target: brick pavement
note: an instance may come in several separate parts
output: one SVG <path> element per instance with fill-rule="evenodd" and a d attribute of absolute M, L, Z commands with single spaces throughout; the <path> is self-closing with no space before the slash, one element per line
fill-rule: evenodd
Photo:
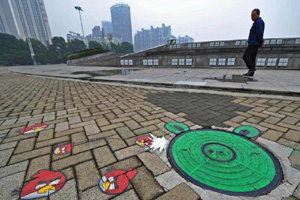
<path fill-rule="evenodd" d="M 294 167 L 299 169 L 300 133 L 300 102 L 257 98 L 234 97 L 215 95 L 179 93 L 104 85 L 92 83 L 60 80 L 17 75 L 10 73 L 2 73 L 0 81 L 0 184 L 2 188 L 0 199 L 18 199 L 20 189 L 39 170 L 45 169 L 58 170 L 64 173 L 68 180 L 62 190 L 52 195 L 47 199 L 181 199 L 186 196 L 190 199 L 200 199 L 199 195 L 192 190 L 189 184 L 179 182 L 173 186 L 160 185 L 158 177 L 166 176 L 174 171 L 170 165 L 155 154 L 145 153 L 136 153 L 142 149 L 135 144 L 136 138 L 145 135 L 151 132 L 159 136 L 170 133 L 162 126 L 168 122 L 183 122 L 190 126 L 196 125 L 210 125 L 236 127 L 242 125 L 253 125 L 263 131 L 261 137 L 294 149 L 290 159 Z M 129 186 L 123 194 L 116 196 L 108 195 L 101 193 L 98 184 L 101 176 L 111 169 L 121 169 L 126 170 L 132 168 L 138 169 L 138 174 L 131 180 Z M 21 135 L 17 131 L 28 126 L 34 125 L 41 122 L 49 125 L 48 129 L 37 133 Z M 53 151 L 60 145 L 75 142 L 75 146 L 72 153 L 64 155 L 53 155 Z M 294 198 L 299 198 L 299 187 L 294 192 Z"/>

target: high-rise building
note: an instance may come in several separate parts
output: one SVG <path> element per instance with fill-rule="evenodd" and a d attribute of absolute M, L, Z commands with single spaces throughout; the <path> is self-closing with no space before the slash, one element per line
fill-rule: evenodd
<path fill-rule="evenodd" d="M 141 31 L 137 31 L 134 38 L 134 50 L 137 51 L 138 51 L 151 48 L 157 46 L 165 44 L 167 44 L 168 41 L 171 37 L 171 26 L 165 26 L 165 24 L 162 24 L 162 27 L 153 28 L 153 26 L 151 26 L 150 30 L 148 30 L 142 29 Z"/>
<path fill-rule="evenodd" d="M 113 31 L 113 35 L 118 38 L 122 38 L 123 40 L 132 44 L 132 33 L 131 18 L 130 9 L 129 5 L 125 4 L 117 4 L 111 7 L 111 14 Z"/>
<path fill-rule="evenodd" d="M 100 26 L 95 26 L 92 30 L 92 36 L 95 37 L 101 37 L 101 31 Z"/>
<path fill-rule="evenodd" d="M 112 22 L 106 21 L 102 21 L 102 26 L 104 33 L 103 32 L 104 37 L 107 37 L 108 34 L 112 34 L 113 36 L 113 33 Z"/>
<path fill-rule="evenodd" d="M 17 37 L 20 37 L 25 40 L 27 37 L 40 40 L 44 45 L 51 44 L 51 39 L 52 37 L 49 24 L 47 15 L 44 3 L 44 0 L 0 0 L 0 31 L 6 33 L 14 35 Z"/>
<path fill-rule="evenodd" d="M 194 39 L 190 37 L 187 35 L 183 37 L 179 36 L 178 35 L 178 39 L 175 41 L 178 43 L 189 43 L 194 42 Z"/>

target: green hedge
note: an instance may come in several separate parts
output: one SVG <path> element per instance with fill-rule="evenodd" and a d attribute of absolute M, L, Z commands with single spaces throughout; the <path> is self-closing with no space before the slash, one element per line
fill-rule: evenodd
<path fill-rule="evenodd" d="M 97 48 L 95 49 L 90 49 L 79 52 L 78 52 L 71 54 L 67 57 L 69 61 L 70 60 L 76 59 L 80 58 L 93 55 L 98 54 L 109 52 L 109 50 L 107 49 Z"/>

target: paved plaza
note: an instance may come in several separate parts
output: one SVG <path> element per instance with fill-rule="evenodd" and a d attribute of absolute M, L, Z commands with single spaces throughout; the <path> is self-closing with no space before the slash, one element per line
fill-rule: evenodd
<path fill-rule="evenodd" d="M 183 199 L 191 200 L 196 199 L 214 200 L 219 199 L 238 200 L 259 199 L 264 200 L 279 199 L 291 200 L 300 198 L 300 97 L 293 98 L 276 96 L 267 98 L 257 96 L 202 93 L 194 93 L 186 91 L 171 91 L 167 89 L 153 89 L 112 85 L 86 81 L 61 79 L 12 73 L 8 68 L 0 68 L 0 199 L 7 200 L 23 197 L 25 187 L 31 184 L 38 173 L 53 171 L 57 172 L 61 182 L 51 195 L 39 199 L 47 200 L 74 200 L 79 199 L 84 200 L 113 199 L 117 200 L 154 199 L 164 200 Z M 159 138 L 165 137 L 170 142 L 176 135 L 176 130 L 208 130 L 225 130 L 230 133 L 239 126 L 253 126 L 261 132 L 259 136 L 247 141 L 253 143 L 254 148 L 262 148 L 271 153 L 279 164 L 281 172 L 275 175 L 282 178 L 267 193 L 252 197 L 232 193 L 232 195 L 196 185 L 183 176 L 168 155 L 168 151 L 143 151 L 144 147 L 137 145 L 136 140 L 144 136 L 148 137 L 150 133 Z M 105 181 L 102 177 L 118 169 L 121 173 L 114 181 L 116 189 L 126 188 L 119 194 L 109 194 L 102 191 L 102 186 L 106 189 Z M 44 70 L 49 76 L 50 68 L 39 68 L 34 74 L 31 67 L 17 68 L 11 70 L 38 75 Z M 290 79 L 294 93 L 300 92 L 299 79 Z M 61 155 L 57 153 L 68 148 L 60 149 L 63 145 L 73 145 L 70 152 Z M 165 125 L 174 123 L 181 124 L 183 128 L 175 126 L 175 131 Z M 35 132 L 25 128 L 40 124 Z M 282 82 L 283 88 L 288 91 L 288 85 Z M 271 76 L 275 76 L 272 71 L 264 71 Z M 289 71 L 285 71 L 282 75 L 292 75 Z M 260 174 L 266 181 L 268 177 L 264 174 Z M 121 177 L 125 177 L 126 181 L 121 182 Z M 276 85 L 274 81 L 267 83 Z M 214 174 L 207 174 L 208 178 Z M 267 76 L 261 75 L 258 79 Z M 68 71 L 70 66 L 65 66 Z"/>

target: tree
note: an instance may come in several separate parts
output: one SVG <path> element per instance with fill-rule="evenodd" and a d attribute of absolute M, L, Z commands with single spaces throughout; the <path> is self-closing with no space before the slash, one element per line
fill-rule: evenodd
<path fill-rule="evenodd" d="M 90 41 L 89 44 L 89 49 L 98 48 L 103 48 L 103 46 L 99 43 L 95 41 Z"/>
<path fill-rule="evenodd" d="M 69 51 L 73 53 L 76 52 L 86 49 L 86 46 L 84 42 L 80 40 L 76 39 L 74 40 L 72 40 L 68 42 L 67 48 Z"/>
<path fill-rule="evenodd" d="M 121 47 L 121 52 L 119 53 L 132 53 L 133 51 L 133 45 L 128 42 L 122 42 Z"/>

